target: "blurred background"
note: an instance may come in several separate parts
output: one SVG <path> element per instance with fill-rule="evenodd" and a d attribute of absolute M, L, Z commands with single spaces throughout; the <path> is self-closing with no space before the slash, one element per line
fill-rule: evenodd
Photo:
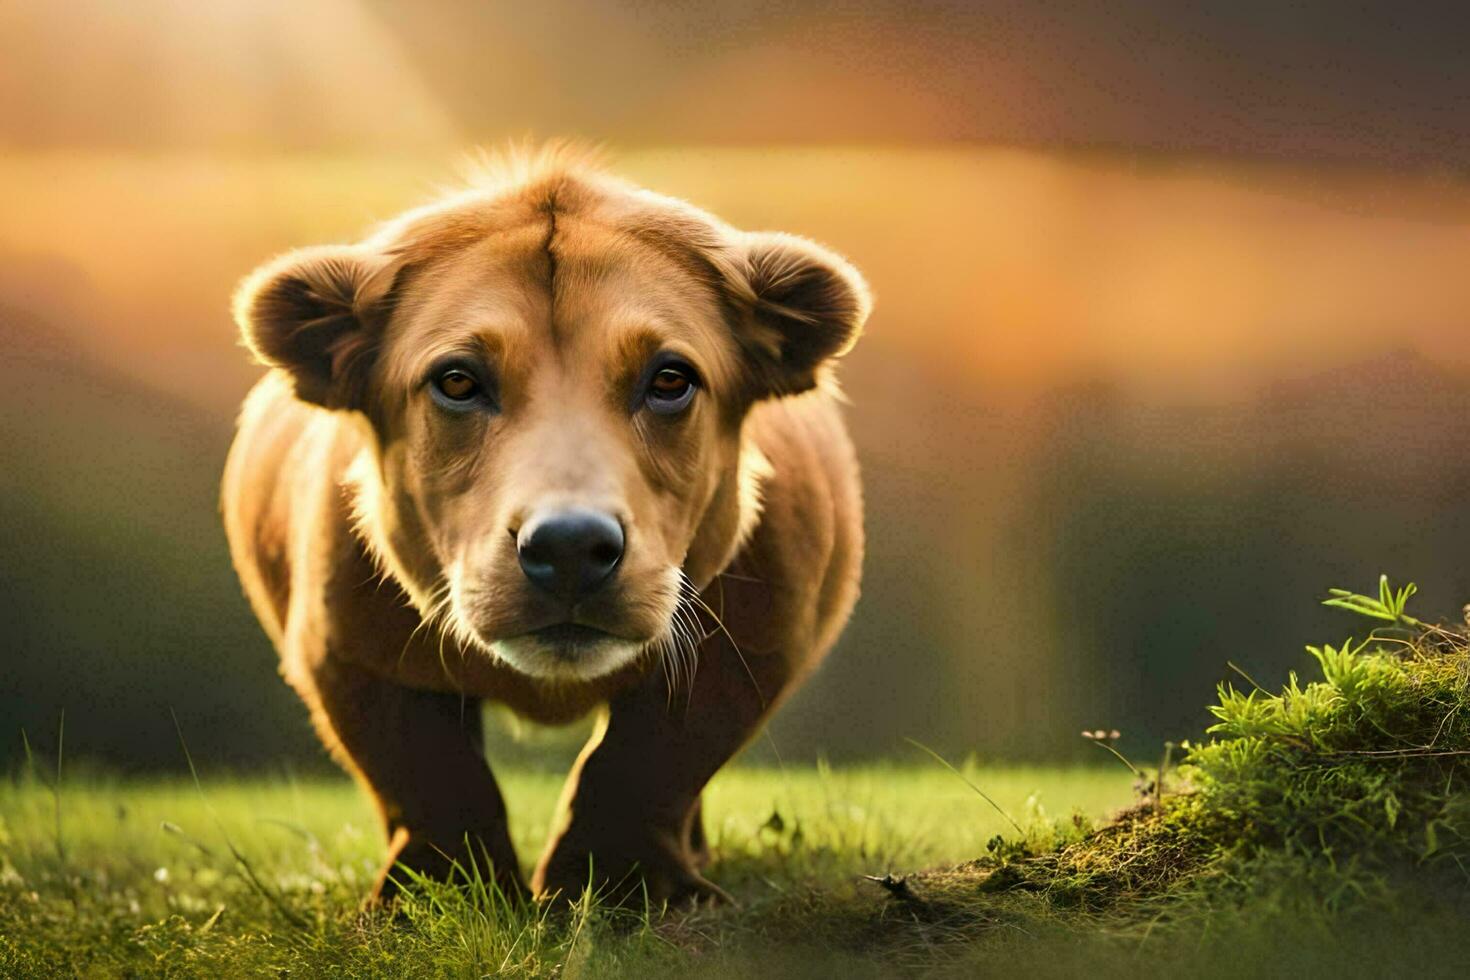
<path fill-rule="evenodd" d="M 1232 4 L 839 0 L 730 4 L 548 0 L 536 4 L 374 0 L 66 0 L 0 4 L 0 753 L 52 742 L 64 708 L 67 752 L 131 771 L 182 767 L 172 707 L 197 758 L 240 769 L 328 765 L 239 592 L 215 511 L 218 478 L 239 400 L 258 373 L 237 344 L 227 305 L 235 281 L 266 257 L 295 246 L 348 239 L 451 182 L 464 152 L 515 138 L 569 137 L 605 143 L 617 171 L 745 226 L 807 233 L 847 254 L 867 273 L 879 300 L 866 337 L 843 368 L 869 499 L 865 597 L 838 651 L 752 752 L 847 759 L 913 753 L 903 738 L 988 759 L 1087 759 L 1081 728 L 1120 727 L 1126 750 L 1153 755 L 1162 739 L 1199 735 L 1204 704 L 1234 661 L 1267 686 L 1308 665 L 1302 644 L 1340 639 L 1358 625 L 1315 603 L 1331 585 L 1371 590 L 1380 572 L 1421 583 L 1420 616 L 1458 618 L 1470 591 L 1470 28 L 1455 4 L 1245 1 Z"/>

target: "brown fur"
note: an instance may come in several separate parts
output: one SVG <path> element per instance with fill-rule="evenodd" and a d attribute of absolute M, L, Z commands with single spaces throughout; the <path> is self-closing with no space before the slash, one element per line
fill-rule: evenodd
<path fill-rule="evenodd" d="M 602 722 L 569 776 L 559 823 L 529 885 L 533 893 L 575 895 L 587 882 L 672 900 L 718 894 L 702 876 L 701 789 L 826 654 L 856 601 L 862 546 L 860 484 L 827 366 L 856 340 L 869 307 L 863 280 L 841 258 L 794 236 L 742 233 L 682 203 L 641 191 L 564 154 L 548 154 L 396 221 L 359 245 L 302 250 L 265 265 L 242 285 L 235 309 L 246 343 L 272 369 L 247 400 L 224 476 L 223 511 L 235 563 L 250 600 L 325 743 L 379 803 L 391 848 L 376 894 L 392 889 L 392 862 L 443 876 L 454 862 L 482 861 L 508 889 L 524 888 L 506 828 L 505 806 L 480 750 L 479 701 L 498 701 L 539 722 L 564 722 L 605 704 Z M 513 532 L 529 509 L 549 502 L 601 507 L 625 524 L 628 544 L 612 586 L 575 606 L 575 621 L 607 631 L 607 641 L 574 657 L 525 634 L 565 618 L 518 570 Z M 427 395 L 426 370 L 446 350 L 471 358 L 495 382 L 497 410 L 450 414 Z M 655 417 L 639 403 L 638 384 L 653 354 L 674 350 L 699 371 L 695 402 L 678 418 Z"/>

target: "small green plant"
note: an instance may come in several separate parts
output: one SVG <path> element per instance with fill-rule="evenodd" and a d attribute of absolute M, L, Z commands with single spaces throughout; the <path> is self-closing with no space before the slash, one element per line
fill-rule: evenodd
<path fill-rule="evenodd" d="M 1366 640 L 1307 647 L 1321 675 L 1305 683 L 1293 672 L 1278 694 L 1255 684 L 1246 692 L 1222 682 L 1205 742 L 1181 746 L 1186 752 L 1170 797 L 1128 810 L 1112 823 L 1053 853 L 1000 862 L 992 888 L 1038 891 L 1065 907 L 1145 911 L 1172 897 L 1251 891 L 1269 876 L 1306 884 L 1328 906 L 1362 896 L 1399 894 L 1390 883 L 1423 881 L 1426 874 L 1448 872 L 1462 901 L 1470 889 L 1470 639 L 1464 632 L 1429 626 L 1404 610 L 1416 586 L 1393 589 L 1384 576 L 1377 599 L 1335 588 L 1326 604 L 1391 624 L 1400 634 L 1387 637 L 1375 629 Z"/>
<path fill-rule="evenodd" d="M 1408 601 L 1417 591 L 1417 586 L 1412 582 L 1397 591 L 1391 589 L 1387 575 L 1382 574 L 1379 581 L 1379 594 L 1377 598 L 1340 589 L 1329 589 L 1330 598 L 1323 600 L 1323 605 L 1344 609 L 1371 618 L 1386 621 L 1396 627 L 1422 628 L 1426 625 L 1419 620 L 1406 614 L 1404 610 Z"/>

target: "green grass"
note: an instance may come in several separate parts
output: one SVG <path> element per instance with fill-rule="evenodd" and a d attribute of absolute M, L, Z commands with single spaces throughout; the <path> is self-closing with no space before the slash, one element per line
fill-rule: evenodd
<path fill-rule="evenodd" d="M 1413 971 L 1419 976 L 1452 975 L 1470 952 L 1457 917 L 1446 923 L 1442 906 L 1403 905 L 1399 915 L 1385 915 L 1383 901 L 1333 908 L 1297 879 L 1302 867 L 1286 861 L 1274 870 L 1278 879 L 1235 902 L 1211 902 L 1142 916 L 1080 907 L 1043 890 L 983 888 L 996 863 L 985 842 L 1013 832 L 1007 820 L 953 774 L 932 763 L 846 768 L 733 769 L 716 778 L 706 804 L 717 860 L 711 875 L 736 896 L 740 906 L 663 916 L 582 907 L 563 914 L 507 907 L 482 887 L 429 887 L 394 920 L 358 907 L 383 852 L 373 813 L 354 786 L 342 779 L 206 779 L 202 792 L 188 780 L 142 781 L 63 772 L 58 803 L 39 764 L 0 787 L 0 976 L 663 976 L 887 976 L 900 973 L 967 976 L 993 972 L 1041 976 L 1232 975 L 1329 970 L 1347 976 Z M 1123 768 L 1018 768 L 968 764 L 960 771 L 1025 827 L 1031 842 L 1071 832 L 1136 799 L 1132 775 Z M 560 785 L 555 774 L 513 769 L 502 775 L 523 860 L 537 853 Z M 866 877 L 925 869 L 894 894 Z"/>
<path fill-rule="evenodd" d="M 716 778 L 706 802 L 718 862 L 712 876 L 737 896 L 739 907 L 660 916 L 582 908 L 560 915 L 506 907 L 481 888 L 430 888 L 396 920 L 362 912 L 358 905 L 383 852 L 373 814 L 355 787 L 343 779 L 206 779 L 202 794 L 189 780 L 139 781 L 63 772 L 59 804 L 40 773 L 21 774 L 0 787 L 0 976 L 620 976 L 882 976 L 918 972 L 938 975 L 1131 976 L 1180 972 L 1222 976 L 1330 969 L 1345 976 L 1383 974 L 1373 952 L 1393 948 L 1393 964 L 1421 975 L 1451 975 L 1470 949 L 1432 916 L 1406 910 L 1404 920 L 1355 919 L 1282 888 L 1175 927 L 1060 908 L 1035 892 L 984 892 L 976 887 L 971 859 L 986 853 L 985 840 L 1013 831 L 1004 818 L 949 771 L 923 763 L 855 768 L 733 769 Z M 1079 815 L 1088 823 L 1135 799 L 1131 775 L 1122 768 L 1020 768 L 971 764 L 960 770 L 1036 836 Z M 502 774 L 523 859 L 536 854 L 560 784 L 554 774 L 514 769 Z M 910 878 L 917 901 L 895 896 L 863 876 L 960 866 Z M 968 876 L 963 903 L 953 903 L 955 881 Z M 230 855 L 232 845 L 248 863 L 248 872 Z"/>
<path fill-rule="evenodd" d="M 500 910 L 499 922 L 485 922 L 472 897 L 440 888 L 397 923 L 359 913 L 359 903 L 384 853 L 375 816 L 355 786 L 344 780 L 206 779 L 201 792 L 190 780 L 136 781 L 62 774 L 58 806 L 51 769 L 40 761 L 0 789 L 0 974 L 40 975 L 53 973 L 208 975 L 223 969 L 413 975 L 421 970 L 472 977 L 505 966 L 526 975 L 552 975 L 574 954 L 575 924 L 524 911 Z M 966 861 L 1009 824 L 955 775 L 930 762 L 857 768 L 732 769 L 718 776 L 706 795 L 707 824 L 718 862 L 711 875 L 736 896 L 742 907 L 657 923 L 598 912 L 581 935 L 605 934 L 597 960 L 636 956 L 662 962 L 722 931 L 758 930 L 796 906 L 811 911 L 827 902 L 882 908 L 886 893 L 861 877 Z M 1123 769 L 979 767 L 971 763 L 961 768 L 1003 808 L 1025 823 L 1047 822 L 1077 811 L 1094 820 L 1130 801 L 1130 778 Z M 524 861 L 533 861 L 543 841 L 561 783 L 558 774 L 511 770 L 500 775 L 512 812 L 512 832 Z M 762 946 L 758 932 L 735 936 L 736 946 Z"/>

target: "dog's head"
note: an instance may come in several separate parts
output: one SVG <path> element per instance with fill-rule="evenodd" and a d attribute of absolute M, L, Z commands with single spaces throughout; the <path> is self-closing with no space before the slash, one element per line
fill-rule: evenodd
<path fill-rule="evenodd" d="M 742 438 L 742 421 L 757 400 L 801 393 L 821 383 L 825 365 L 855 342 L 870 307 L 865 284 L 849 263 L 808 241 L 787 235 L 742 233 L 688 205 L 643 191 L 555 156 L 522 167 L 519 173 L 404 216 L 361 245 L 304 249 L 267 264 L 247 279 L 237 295 L 236 314 L 247 344 L 263 361 L 289 374 L 299 399 L 358 415 L 372 436 L 355 473 L 362 532 L 426 617 L 442 617 L 447 628 L 528 675 L 583 681 L 617 670 L 673 635 L 682 590 L 717 573 L 757 517 L 763 460 Z"/>

